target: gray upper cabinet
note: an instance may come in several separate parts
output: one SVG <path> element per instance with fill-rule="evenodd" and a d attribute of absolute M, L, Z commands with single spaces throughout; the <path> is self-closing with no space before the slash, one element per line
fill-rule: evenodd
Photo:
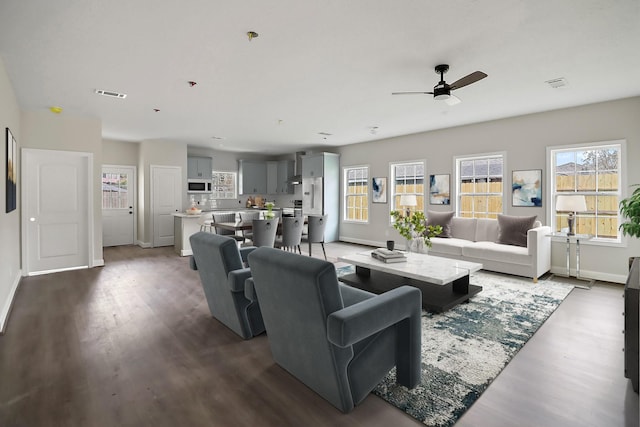
<path fill-rule="evenodd" d="M 278 161 L 266 161 L 267 173 L 267 194 L 278 194 Z"/>
<path fill-rule="evenodd" d="M 187 161 L 188 170 L 187 174 L 189 179 L 212 179 L 212 157 L 204 157 L 188 156 Z"/>
<path fill-rule="evenodd" d="M 295 164 L 293 160 L 278 160 L 277 177 L 277 183 L 276 194 L 293 194 L 294 190 L 293 185 L 289 184 L 289 179 L 294 175 L 295 171 Z"/>
<path fill-rule="evenodd" d="M 239 174 L 240 182 L 239 188 L 241 192 L 240 194 L 267 194 L 267 165 L 265 161 L 240 160 Z"/>
<path fill-rule="evenodd" d="M 311 155 L 302 156 L 302 178 L 311 178 L 322 177 L 324 173 L 324 157 L 323 153 L 319 153 Z"/>

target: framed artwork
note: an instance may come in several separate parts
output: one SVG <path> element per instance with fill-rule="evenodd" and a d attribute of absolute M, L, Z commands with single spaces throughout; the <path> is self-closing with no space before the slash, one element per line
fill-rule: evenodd
<path fill-rule="evenodd" d="M 10 212 L 16 209 L 17 199 L 17 195 L 16 191 L 17 185 L 17 171 L 16 167 L 17 155 L 17 144 L 8 126 L 6 129 L 6 202 L 6 213 Z"/>
<path fill-rule="evenodd" d="M 429 203 L 433 205 L 450 205 L 450 174 L 441 174 L 439 175 L 430 175 L 429 181 L 430 185 L 429 190 Z"/>
<path fill-rule="evenodd" d="M 516 170 L 512 171 L 512 206 L 542 207 L 542 169 L 535 169 L 533 170 Z"/>
<path fill-rule="evenodd" d="M 373 177 L 372 180 L 372 203 L 387 203 L 387 177 Z"/>

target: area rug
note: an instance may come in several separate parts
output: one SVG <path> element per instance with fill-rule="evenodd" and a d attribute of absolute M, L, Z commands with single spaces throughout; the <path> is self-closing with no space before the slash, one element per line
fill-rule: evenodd
<path fill-rule="evenodd" d="M 422 321 L 422 379 L 420 385 L 411 390 L 395 383 L 395 371 L 391 371 L 387 376 L 372 392 L 428 426 L 437 427 L 448 427 L 453 425 L 480 396 L 508 363 L 572 290 L 573 286 L 541 279 L 537 284 L 527 279 L 480 271 L 471 276 L 471 283 L 482 286 L 484 290 L 473 297 L 469 303 L 460 305 L 444 313 L 438 314 L 423 312 Z M 353 267 L 336 265 L 338 275 L 353 273 Z"/>

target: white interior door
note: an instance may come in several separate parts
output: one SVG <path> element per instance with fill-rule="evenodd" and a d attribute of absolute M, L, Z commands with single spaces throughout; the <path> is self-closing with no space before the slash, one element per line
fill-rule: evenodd
<path fill-rule="evenodd" d="M 93 222 L 91 204 L 91 171 L 93 160 L 91 153 L 70 152 L 46 150 L 23 149 L 23 233 L 23 258 L 27 274 L 36 274 L 53 271 L 89 266 L 92 258 L 92 246 L 90 228 Z"/>
<path fill-rule="evenodd" d="M 135 220 L 136 168 L 132 166 L 106 166 L 102 167 L 102 199 L 103 247 L 134 244 L 135 232 Z"/>
<path fill-rule="evenodd" d="M 151 215 L 153 223 L 153 247 L 164 246 L 169 246 L 174 244 L 174 217 L 172 214 L 181 211 L 182 191 L 182 171 L 180 167 L 162 166 L 151 165 L 151 194 L 152 198 L 151 202 L 152 210 Z"/>

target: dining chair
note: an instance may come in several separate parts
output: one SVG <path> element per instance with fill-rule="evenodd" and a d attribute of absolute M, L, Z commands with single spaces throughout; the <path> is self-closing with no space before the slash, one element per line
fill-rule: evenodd
<path fill-rule="evenodd" d="M 250 223 L 254 220 L 260 219 L 260 211 L 255 212 L 239 212 L 240 220 L 241 223 Z M 253 240 L 253 230 L 242 230 L 242 234 L 245 240 Z"/>
<path fill-rule="evenodd" d="M 213 232 L 212 223 L 213 225 L 213 219 L 212 217 L 204 213 L 199 216 L 198 220 L 198 224 L 200 225 L 199 231 L 209 232 Z"/>
<path fill-rule="evenodd" d="M 236 235 L 235 231 L 224 229 L 219 227 L 215 227 L 215 223 L 221 223 L 226 222 L 231 223 L 235 223 L 236 219 L 236 215 L 234 211 L 230 213 L 213 213 L 213 225 L 215 229 L 216 234 L 228 236 L 233 238 L 239 242 L 244 242 L 245 240 L 244 236 Z"/>
<path fill-rule="evenodd" d="M 301 247 L 300 247 L 304 222 L 301 217 L 282 217 L 281 237 L 277 242 L 277 246 L 284 250 L 296 252 L 296 248 L 301 255 Z"/>
<path fill-rule="evenodd" d="M 319 243 L 321 244 L 325 260 L 327 260 L 326 253 L 324 245 L 324 234 L 326 223 L 327 215 L 318 216 L 308 215 L 308 233 L 305 239 L 308 243 L 309 252 L 309 256 L 313 255 L 312 254 L 312 243 Z"/>
<path fill-rule="evenodd" d="M 277 229 L 278 228 L 279 218 L 275 218 L 273 219 L 254 219 L 252 222 L 252 229 L 253 233 L 252 238 L 252 246 L 259 247 L 261 246 L 274 247 Z"/>

